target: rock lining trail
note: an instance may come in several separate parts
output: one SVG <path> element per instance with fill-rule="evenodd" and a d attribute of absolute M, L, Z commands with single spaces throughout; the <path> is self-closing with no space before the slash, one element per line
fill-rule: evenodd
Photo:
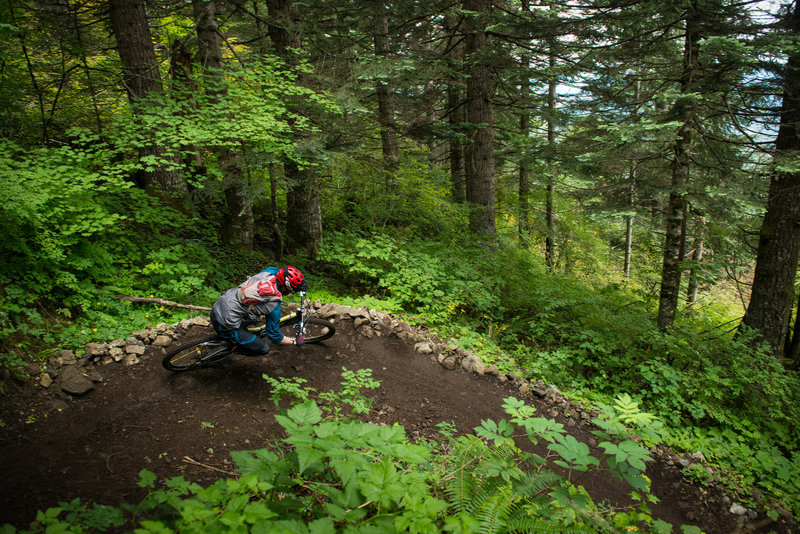
<path fill-rule="evenodd" d="M 482 420 L 507 418 L 501 407 L 504 397 L 515 396 L 534 406 L 540 416 L 555 418 L 580 440 L 595 446 L 590 420 L 594 414 L 565 398 L 556 388 L 484 365 L 479 357 L 385 312 L 315 303 L 317 316 L 334 320 L 338 334 L 320 345 L 274 346 L 266 357 L 232 356 L 211 367 L 178 375 L 164 370 L 160 361 L 167 347 L 177 340 L 209 331 L 207 318 L 199 317 L 134 333 L 128 339 L 88 345 L 80 357 L 62 350 L 49 360 L 45 369 L 30 367 L 31 378 L 23 385 L 8 387 L 0 407 L 0 452 L 4 464 L 0 485 L 0 525 L 8 522 L 22 529 L 35 519 L 35 512 L 75 498 L 111 505 L 138 502 L 146 493 L 135 484 L 143 467 L 164 479 L 179 475 L 205 485 L 233 470 L 229 451 L 257 449 L 283 431 L 274 421 L 275 409 L 262 375 L 305 378 L 316 391 L 339 390 L 342 370 L 369 368 L 382 386 L 365 393 L 375 400 L 368 421 L 379 424 L 402 423 L 411 439 L 437 436 L 438 422 L 452 422 L 459 432 L 471 432 Z M 684 458 L 657 447 L 646 471 L 659 502 L 651 507 L 654 516 L 676 525 L 694 524 L 709 533 L 729 534 L 738 530 L 792 532 L 787 522 L 775 523 L 742 506 L 717 483 L 700 488 L 684 481 L 681 470 L 693 464 L 708 468 L 701 454 Z M 596 502 L 616 506 L 628 504 L 630 488 L 606 473 L 594 473 L 580 480 Z"/>

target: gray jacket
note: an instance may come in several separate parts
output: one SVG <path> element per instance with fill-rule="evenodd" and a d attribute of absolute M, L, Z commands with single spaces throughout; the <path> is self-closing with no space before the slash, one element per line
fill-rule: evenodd
<path fill-rule="evenodd" d="M 242 288 L 260 282 L 272 281 L 274 275 L 269 268 L 250 278 L 239 287 L 230 289 L 224 292 L 214 304 L 211 312 L 215 319 L 222 327 L 234 330 L 239 328 L 243 323 L 257 320 L 262 316 L 268 317 L 280 304 L 283 296 L 275 290 L 273 281 L 270 297 L 266 301 L 245 304 L 241 302 L 243 296 Z"/>

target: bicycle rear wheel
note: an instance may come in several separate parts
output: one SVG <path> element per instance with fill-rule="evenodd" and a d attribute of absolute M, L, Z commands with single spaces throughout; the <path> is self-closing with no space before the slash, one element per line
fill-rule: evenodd
<path fill-rule="evenodd" d="M 203 337 L 187 341 L 168 352 L 161 362 L 165 369 L 175 372 L 181 372 L 199 368 L 221 360 L 232 352 L 231 343 L 220 338 L 214 333 Z"/>
<path fill-rule="evenodd" d="M 313 317 L 306 319 L 304 326 L 304 343 L 317 343 L 330 338 L 334 335 L 336 331 L 333 323 L 329 321 Z M 281 323 L 279 328 L 285 336 L 294 337 L 298 335 L 297 328 L 300 318 L 298 314 Z"/>

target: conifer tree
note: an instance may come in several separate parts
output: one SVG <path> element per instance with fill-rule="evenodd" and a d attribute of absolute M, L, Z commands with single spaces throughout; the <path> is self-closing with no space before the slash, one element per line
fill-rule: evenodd
<path fill-rule="evenodd" d="M 785 21 L 786 32 L 795 41 L 787 46 L 788 59 L 783 76 L 783 90 L 779 129 L 775 144 L 775 167 L 771 175 L 766 210 L 759 234 L 758 249 L 750 301 L 741 324 L 755 330 L 777 356 L 782 355 L 794 299 L 794 288 L 800 252 L 800 169 L 797 158 L 800 150 L 800 134 L 797 129 L 800 122 L 800 51 L 795 43 L 800 33 L 800 2 L 795 1 Z"/>

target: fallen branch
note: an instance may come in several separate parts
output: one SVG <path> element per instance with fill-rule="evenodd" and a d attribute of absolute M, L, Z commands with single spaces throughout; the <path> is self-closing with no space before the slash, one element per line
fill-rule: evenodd
<path fill-rule="evenodd" d="M 178 303 L 164 299 L 148 297 L 140 297 L 117 295 L 116 298 L 122 300 L 126 300 L 134 302 L 147 302 L 160 304 L 162 305 L 204 311 L 211 311 L 210 307 L 199 306 L 183 304 Z"/>
<path fill-rule="evenodd" d="M 195 460 L 188 456 L 184 456 L 183 462 L 198 466 L 232 476 L 236 477 L 240 476 L 237 473 L 220 469 L 206 464 L 201 463 Z"/>

